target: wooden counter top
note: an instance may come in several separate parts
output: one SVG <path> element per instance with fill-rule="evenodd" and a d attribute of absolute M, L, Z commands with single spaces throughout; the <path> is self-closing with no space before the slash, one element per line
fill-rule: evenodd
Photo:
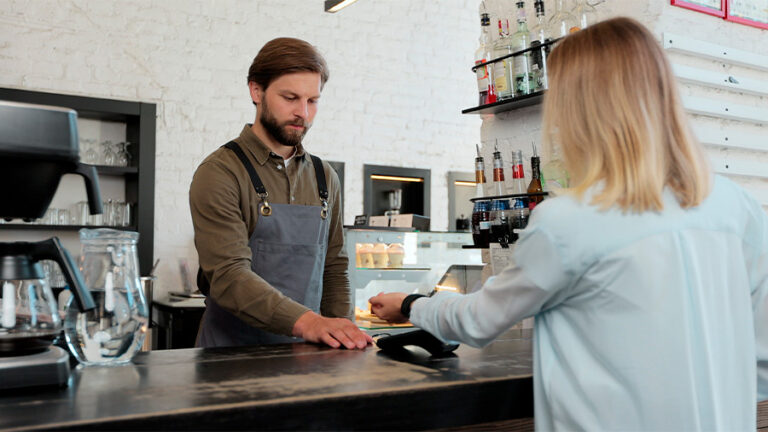
<path fill-rule="evenodd" d="M 305 344 L 219 349 L 189 349 L 139 353 L 132 364 L 113 367 L 80 367 L 73 371 L 71 383 L 66 389 L 26 390 L 0 395 L 0 429 L 22 430 L 39 429 L 163 429 L 300 429 L 357 429 L 430 429 L 491 422 L 533 416 L 531 340 L 510 338 L 496 341 L 484 349 L 475 349 L 462 345 L 453 357 L 438 359 L 408 352 L 392 357 L 371 346 L 363 351 L 336 350 Z"/>

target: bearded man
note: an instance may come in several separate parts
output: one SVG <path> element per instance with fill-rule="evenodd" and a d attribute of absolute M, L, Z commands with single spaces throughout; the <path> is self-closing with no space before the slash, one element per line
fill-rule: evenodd
<path fill-rule="evenodd" d="M 239 136 L 212 153 L 198 167 L 190 188 L 190 206 L 199 258 L 198 286 L 206 296 L 206 308 L 198 333 L 197 346 L 214 347 L 286 343 L 302 341 L 325 344 L 334 348 L 361 349 L 373 341 L 355 326 L 347 271 L 348 259 L 344 250 L 340 181 L 330 165 L 305 151 L 302 142 L 317 112 L 322 89 L 329 76 L 326 62 L 316 48 L 304 41 L 292 38 L 277 38 L 264 45 L 250 65 L 247 82 L 257 112 L 254 124 L 246 124 Z"/>

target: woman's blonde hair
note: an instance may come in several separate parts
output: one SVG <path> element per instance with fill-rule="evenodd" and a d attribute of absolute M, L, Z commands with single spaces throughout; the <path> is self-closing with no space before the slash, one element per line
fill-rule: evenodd
<path fill-rule="evenodd" d="M 670 187 L 681 206 L 685 208 L 699 205 L 709 193 L 711 186 L 709 166 L 702 148 L 690 131 L 670 66 L 661 48 L 649 31 L 637 21 L 627 18 L 615 18 L 597 24 L 563 38 L 549 56 L 549 90 L 545 96 L 543 129 L 545 145 L 559 146 L 573 185 L 571 191 L 581 198 L 591 186 L 601 183 L 603 187 L 592 198 L 592 203 L 604 209 L 616 206 L 625 211 L 639 212 L 661 210 L 663 189 Z"/>

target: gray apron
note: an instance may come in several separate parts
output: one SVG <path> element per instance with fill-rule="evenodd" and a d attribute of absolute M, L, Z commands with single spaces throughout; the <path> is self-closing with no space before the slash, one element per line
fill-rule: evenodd
<path fill-rule="evenodd" d="M 252 257 L 251 270 L 290 299 L 304 305 L 316 313 L 320 313 L 329 224 L 327 217 L 327 191 L 324 172 L 319 158 L 311 156 L 317 178 L 321 206 L 270 204 L 267 200 L 267 193 L 253 166 L 236 143 L 231 142 L 223 146 L 235 152 L 248 171 L 257 194 L 263 199 L 258 208 L 260 215 L 249 241 Z M 298 338 L 274 334 L 249 325 L 221 307 L 211 297 L 205 297 L 206 310 L 203 316 L 197 342 L 199 347 L 215 347 L 287 343 L 303 341 Z M 197 284 L 201 285 L 201 276 L 199 272 Z M 201 287 L 201 291 L 207 294 L 208 290 Z"/>

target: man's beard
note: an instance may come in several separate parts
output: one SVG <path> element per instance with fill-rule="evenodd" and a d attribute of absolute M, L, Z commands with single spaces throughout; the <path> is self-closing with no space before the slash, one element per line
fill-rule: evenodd
<path fill-rule="evenodd" d="M 268 107 L 265 100 L 263 100 L 259 109 L 260 112 L 258 117 L 261 124 L 269 135 L 270 135 L 279 143 L 285 146 L 296 147 L 301 143 L 304 136 L 311 126 L 311 123 L 306 123 L 303 119 L 298 119 L 280 124 L 271 112 Z M 302 126 L 305 128 L 300 131 L 287 130 L 284 126 L 293 125 Z"/>

